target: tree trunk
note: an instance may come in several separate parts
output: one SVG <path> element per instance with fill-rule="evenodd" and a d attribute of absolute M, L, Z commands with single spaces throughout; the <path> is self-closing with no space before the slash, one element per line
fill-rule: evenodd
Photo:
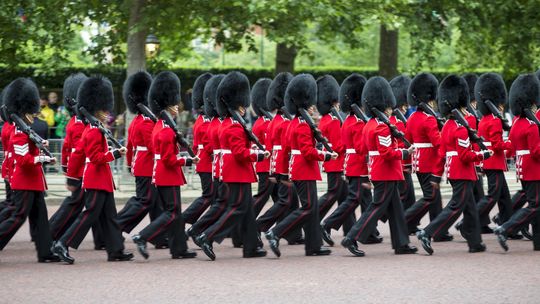
<path fill-rule="evenodd" d="M 288 47 L 285 43 L 278 43 L 276 46 L 276 58 L 275 73 L 277 74 L 281 72 L 287 72 L 294 73 L 294 68 L 295 58 L 297 54 L 296 48 L 293 46 Z"/>
<path fill-rule="evenodd" d="M 131 4 L 128 6 L 130 11 L 128 25 L 127 50 L 127 76 L 128 76 L 146 68 L 145 47 L 145 41 L 147 34 L 147 29 L 141 22 L 143 18 L 142 14 L 142 10 L 146 3 L 146 0 L 130 0 Z"/>
<path fill-rule="evenodd" d="M 381 23 L 380 30 L 380 36 L 379 59 L 379 75 L 384 77 L 389 80 L 394 77 L 398 75 L 398 30 L 393 30 L 387 29 L 385 25 Z"/>

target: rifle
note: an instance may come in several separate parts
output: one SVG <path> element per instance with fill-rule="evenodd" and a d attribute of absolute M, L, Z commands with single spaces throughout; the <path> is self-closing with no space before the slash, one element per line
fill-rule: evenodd
<path fill-rule="evenodd" d="M 340 125 L 343 125 L 344 121 L 342 116 L 340 114 L 335 107 L 332 107 L 331 109 L 331 113 L 335 116 L 337 117 L 340 122 Z"/>
<path fill-rule="evenodd" d="M 477 111 L 474 109 L 470 103 L 468 103 L 467 106 L 467 110 L 470 114 L 474 116 L 477 122 L 478 122 L 479 118 Z"/>
<path fill-rule="evenodd" d="M 29 138 L 38 148 L 44 154 L 49 157 L 54 158 L 54 157 L 50 151 L 45 147 L 43 143 L 44 139 L 42 138 L 33 130 L 16 114 L 12 113 L 10 116 L 11 120 L 15 123 L 16 127 L 23 132 L 28 135 Z"/>
<path fill-rule="evenodd" d="M 115 148 L 120 149 L 124 147 L 115 139 L 111 131 L 103 126 L 103 124 L 95 117 L 88 112 L 84 107 L 79 107 L 79 111 L 86 119 L 89 123 L 95 127 L 97 127 L 100 131 L 108 140 L 112 142 L 112 143 Z"/>
<path fill-rule="evenodd" d="M 401 121 L 405 124 L 407 123 L 407 119 L 404 115 L 400 110 L 396 108 L 393 112 L 394 116 L 396 116 L 397 119 Z"/>
<path fill-rule="evenodd" d="M 259 108 L 260 112 L 264 115 L 263 116 L 269 120 L 272 120 L 274 117 L 271 113 L 261 108 L 260 110 Z"/>
<path fill-rule="evenodd" d="M 259 149 L 264 151 L 266 150 L 264 146 L 260 143 L 259 139 L 255 136 L 251 130 L 247 125 L 247 124 L 238 111 L 228 108 L 229 112 L 233 118 L 234 119 L 239 122 L 242 127 L 244 130 L 249 140 L 253 142 Z"/>
<path fill-rule="evenodd" d="M 405 137 L 404 133 L 398 130 L 397 127 L 390 122 L 388 117 L 383 112 L 376 108 L 368 104 L 370 103 L 366 103 L 370 108 L 371 111 L 376 115 L 378 119 L 389 127 L 392 135 L 393 136 L 400 139 L 404 144 L 406 148 L 410 148 L 411 144 Z"/>
<path fill-rule="evenodd" d="M 436 118 L 439 131 L 440 129 L 441 131 L 446 121 L 444 118 L 438 116 L 435 112 L 430 106 L 423 102 L 422 102 L 418 104 L 418 108 L 419 108 L 428 114 L 433 116 Z"/>
<path fill-rule="evenodd" d="M 176 140 L 179 145 L 187 150 L 188 154 L 193 158 L 197 156 L 196 155 L 193 151 L 190 145 L 187 141 L 182 133 L 177 129 L 177 125 L 175 121 L 171 115 L 167 110 L 162 110 L 160 114 L 161 119 L 175 132 Z M 148 109 L 148 111 L 152 112 Z"/>
<path fill-rule="evenodd" d="M 469 125 L 467 121 L 462 114 L 458 109 L 454 109 L 451 111 L 456 121 L 467 129 L 468 134 L 471 140 L 477 144 L 481 149 L 482 150 L 488 150 L 488 149 L 484 143 L 484 139 L 477 134 L 476 130 L 472 129 Z"/>
<path fill-rule="evenodd" d="M 284 105 L 281 109 L 281 110 L 283 114 L 288 120 L 292 120 L 294 118 L 289 112 L 285 106 Z"/>
<path fill-rule="evenodd" d="M 147 106 L 141 103 L 139 103 L 138 102 L 137 107 L 142 113 L 143 114 L 149 118 L 155 123 L 159 120 L 157 118 L 155 115 Z"/>
<path fill-rule="evenodd" d="M 369 119 L 368 118 L 366 115 L 360 108 L 357 104 L 353 103 L 352 105 L 351 103 L 351 108 L 355 116 L 360 119 L 365 123 L 367 123 Z"/>
<path fill-rule="evenodd" d="M 506 131 L 509 131 L 511 127 L 508 121 L 502 114 L 499 110 L 493 103 L 491 100 L 485 100 L 484 102 L 487 107 L 494 116 L 501 120 L 503 129 Z"/>
<path fill-rule="evenodd" d="M 538 127 L 540 130 L 540 122 L 534 113 L 529 109 L 523 109 L 523 114 L 525 114 L 525 117 L 535 123 Z"/>
<path fill-rule="evenodd" d="M 318 129 L 310 115 L 308 114 L 306 110 L 302 108 L 298 108 L 299 113 L 309 126 L 311 129 L 313 133 L 316 140 L 323 145 L 328 152 L 333 153 L 334 153 L 333 149 L 330 146 L 327 138 L 323 136 L 322 132 Z"/>

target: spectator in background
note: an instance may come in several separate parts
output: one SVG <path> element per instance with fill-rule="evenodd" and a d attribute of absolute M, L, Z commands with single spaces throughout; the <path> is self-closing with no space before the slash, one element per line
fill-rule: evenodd
<path fill-rule="evenodd" d="M 58 102 L 58 96 L 56 92 L 51 92 L 48 94 L 48 98 L 49 106 L 52 110 L 56 112 L 60 105 Z"/>
<path fill-rule="evenodd" d="M 59 106 L 56 111 L 55 116 L 55 125 L 56 127 L 54 131 L 51 135 L 52 138 L 64 138 L 66 134 L 66 126 L 70 119 L 71 118 L 68 111 L 65 107 L 66 106 Z"/>
<path fill-rule="evenodd" d="M 47 98 L 45 96 L 41 96 L 40 101 L 41 111 L 40 109 L 40 114 L 38 118 L 44 121 L 45 121 L 48 126 L 48 128 L 50 128 L 54 127 L 55 123 L 54 116 L 55 114 L 53 110 L 49 107 L 49 103 Z"/>

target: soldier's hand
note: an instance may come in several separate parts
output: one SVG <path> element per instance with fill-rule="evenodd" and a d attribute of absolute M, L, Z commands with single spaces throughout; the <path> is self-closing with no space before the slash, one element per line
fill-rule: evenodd
<path fill-rule="evenodd" d="M 333 152 L 329 155 L 331 155 L 331 159 L 333 160 L 337 159 L 339 155 L 337 154 L 339 153 Z"/>
<path fill-rule="evenodd" d="M 55 164 L 57 160 L 56 159 L 55 157 L 54 157 L 50 159 L 49 164 Z"/>
<path fill-rule="evenodd" d="M 125 147 L 121 147 L 121 148 L 117 150 L 123 155 L 125 155 L 127 152 L 127 148 Z"/>
<path fill-rule="evenodd" d="M 200 160 L 201 159 L 197 156 L 196 156 L 192 158 L 192 162 L 195 164 L 197 164 Z"/>
<path fill-rule="evenodd" d="M 45 148 L 48 148 L 49 146 L 49 141 L 47 140 L 43 140 L 42 143 Z"/>
<path fill-rule="evenodd" d="M 265 150 L 264 153 L 264 158 L 267 159 L 271 156 L 271 153 L 270 152 Z"/>
<path fill-rule="evenodd" d="M 45 155 L 34 156 L 34 164 L 41 163 L 50 163 L 52 159 L 56 160 L 55 159 Z"/>
<path fill-rule="evenodd" d="M 410 156 L 411 155 L 416 151 L 416 149 L 414 145 L 412 145 L 407 149 Z"/>
<path fill-rule="evenodd" d="M 73 192 L 78 188 L 75 186 L 66 184 L 66 189 L 71 192 Z"/>

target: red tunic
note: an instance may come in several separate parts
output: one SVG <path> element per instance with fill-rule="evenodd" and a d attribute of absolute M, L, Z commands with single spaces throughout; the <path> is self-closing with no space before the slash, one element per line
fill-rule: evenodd
<path fill-rule="evenodd" d="M 393 125 L 395 125 L 398 130 L 404 134 L 406 134 L 406 127 L 405 123 L 400 120 L 395 116 L 391 116 L 390 115 L 389 120 Z M 411 158 L 409 158 L 405 160 L 402 160 L 402 164 L 403 170 L 412 166 L 412 162 Z M 402 149 L 406 148 L 404 143 L 403 141 L 398 139 L 397 141 L 398 147 Z"/>
<path fill-rule="evenodd" d="M 510 131 L 509 138 L 516 154 L 516 175 L 519 180 L 528 181 L 536 181 L 540 180 L 540 141 L 539 128 L 535 123 L 524 117 L 519 117 L 514 123 Z"/>
<path fill-rule="evenodd" d="M 131 170 L 134 176 L 145 177 L 151 177 L 153 172 L 154 158 L 152 135 L 155 123 L 149 118 L 141 114 L 138 114 L 131 123 L 128 130 L 128 141 L 126 157 L 128 167 L 131 167 Z"/>
<path fill-rule="evenodd" d="M 181 186 L 186 183 L 182 168 L 186 163 L 187 158 L 178 156 L 180 151 L 176 139 L 176 134 L 161 118 L 155 125 L 153 129 L 152 136 L 154 153 L 154 166 L 152 182 L 157 186 Z"/>
<path fill-rule="evenodd" d="M 214 179 L 219 179 L 220 175 L 220 148 L 219 133 L 219 129 L 221 125 L 221 121 L 218 117 L 214 117 L 211 122 L 208 128 L 209 145 L 208 149 L 212 151 L 213 155 L 212 168 L 212 175 Z"/>
<path fill-rule="evenodd" d="M 11 138 L 14 129 L 14 125 L 7 122 L 5 122 L 2 128 L 1 136 L 1 140 L 3 149 L 4 157 L 2 165 L 1 173 L 3 178 L 9 181 L 10 176 L 13 163 L 12 159 L 11 146 Z"/>
<path fill-rule="evenodd" d="M 193 127 L 193 135 L 194 133 L 193 146 L 194 152 L 200 159 L 196 166 L 196 171 L 200 173 L 212 173 L 212 156 L 213 152 L 211 148 L 210 142 L 210 138 L 208 134 L 209 127 L 212 121 L 204 115 L 200 114 Z"/>
<path fill-rule="evenodd" d="M 323 161 L 328 152 L 326 152 L 316 149 L 315 145 L 316 143 L 312 131 L 306 122 L 300 118 L 296 117 L 291 121 L 289 128 L 291 136 L 289 138 L 291 149 L 290 170 L 290 180 L 321 180 L 321 176 L 319 166 L 319 161 Z"/>
<path fill-rule="evenodd" d="M 228 183 L 251 183 L 257 181 L 257 177 L 252 163 L 263 159 L 263 151 L 250 149 L 251 145 L 243 128 L 237 121 L 227 116 L 223 122 L 219 132 L 221 140 L 221 152 L 222 156 L 221 173 L 221 181 Z"/>
<path fill-rule="evenodd" d="M 108 192 L 114 192 L 115 187 L 109 162 L 115 161 L 112 151 L 110 151 L 106 138 L 96 126 L 89 125 L 85 130 L 79 143 L 79 145 L 86 156 L 83 177 L 82 188 L 87 189 L 100 190 Z M 68 176 L 69 174 L 69 163 L 68 165 Z"/>
<path fill-rule="evenodd" d="M 425 173 L 430 173 L 436 176 L 441 177 L 444 170 L 444 158 L 440 156 L 438 152 L 440 148 L 441 140 L 441 135 L 438 129 L 436 118 L 422 111 L 416 111 L 411 115 L 407 121 L 407 125 L 405 134 L 407 139 L 415 146 L 416 150 L 415 154 L 413 155 L 412 168 L 414 172 Z"/>
<path fill-rule="evenodd" d="M 61 155 L 61 164 L 64 169 L 67 172 L 68 163 L 71 155 L 77 146 L 86 127 L 82 120 L 78 119 L 75 115 L 70 120 L 66 126 L 66 135 L 62 146 Z"/>
<path fill-rule="evenodd" d="M 408 158 L 408 151 L 398 148 L 396 139 L 391 134 L 389 127 L 375 118 L 371 118 L 365 126 L 363 132 L 364 149 L 368 151 L 369 161 L 368 167 L 371 181 L 397 181 L 404 180 L 402 165 L 402 159 Z"/>
<path fill-rule="evenodd" d="M 42 165 L 41 163 L 34 163 L 34 158 L 41 153 L 34 143 L 30 141 L 29 136 L 15 127 L 12 131 L 10 148 L 13 160 L 13 165 L 10 180 L 11 189 L 16 190 L 44 191 L 47 189 L 47 185 L 44 176 Z"/>
<path fill-rule="evenodd" d="M 323 115 L 319 123 L 319 128 L 321 132 L 328 140 L 330 146 L 334 152 L 338 153 L 338 159 L 328 161 L 323 163 L 323 168 L 325 172 L 343 172 L 345 150 L 345 146 L 342 142 L 341 126 L 338 118 L 330 114 L 325 114 L 327 115 Z"/>
<path fill-rule="evenodd" d="M 84 144 L 81 139 L 87 133 L 91 126 L 86 125 L 81 135 L 75 140 L 77 140 L 76 144 L 72 137 L 71 147 L 72 146 L 71 152 L 68 160 L 66 178 L 78 180 L 82 179 L 84 173 L 85 163 L 86 156 L 84 150 Z"/>
<path fill-rule="evenodd" d="M 477 176 L 475 168 L 475 162 L 483 160 L 483 154 L 474 151 L 466 128 L 460 125 L 454 120 L 448 120 L 445 124 L 441 132 L 442 140 L 441 138 L 440 155 L 446 157 L 446 175 L 448 179 L 457 180 L 477 180 Z"/>
<path fill-rule="evenodd" d="M 342 141 L 346 149 L 346 154 L 344 162 L 344 166 L 345 176 L 350 177 L 368 176 L 367 159 L 367 155 L 365 149 L 363 149 L 363 143 L 362 136 L 365 123 L 353 114 L 349 114 L 345 120 L 341 130 L 342 132 Z"/>
<path fill-rule="evenodd" d="M 490 170 L 502 170 L 507 171 L 506 159 L 505 154 L 505 150 L 510 150 L 512 147 L 510 142 L 505 142 L 503 139 L 503 129 L 501 120 L 491 114 L 489 114 L 482 117 L 479 124 L 478 132 L 479 136 L 484 137 L 486 148 L 493 150 L 494 154 L 489 158 L 483 161 L 483 168 Z"/>
<path fill-rule="evenodd" d="M 265 148 L 270 151 L 271 147 L 267 145 L 267 133 L 268 127 L 271 121 L 265 117 L 261 115 L 255 122 L 253 126 L 252 130 L 254 134 Z M 270 159 L 265 159 L 256 163 L 256 173 L 268 173 L 270 169 Z"/>
<path fill-rule="evenodd" d="M 282 115 L 278 113 L 274 118 L 269 124 L 267 130 L 267 136 L 266 145 L 272 149 L 272 154 L 270 162 L 270 174 L 288 174 L 288 162 L 289 158 L 288 153 L 284 152 L 283 141 L 283 134 L 287 129 L 289 120 Z M 285 121 L 287 123 L 284 125 Z"/>

